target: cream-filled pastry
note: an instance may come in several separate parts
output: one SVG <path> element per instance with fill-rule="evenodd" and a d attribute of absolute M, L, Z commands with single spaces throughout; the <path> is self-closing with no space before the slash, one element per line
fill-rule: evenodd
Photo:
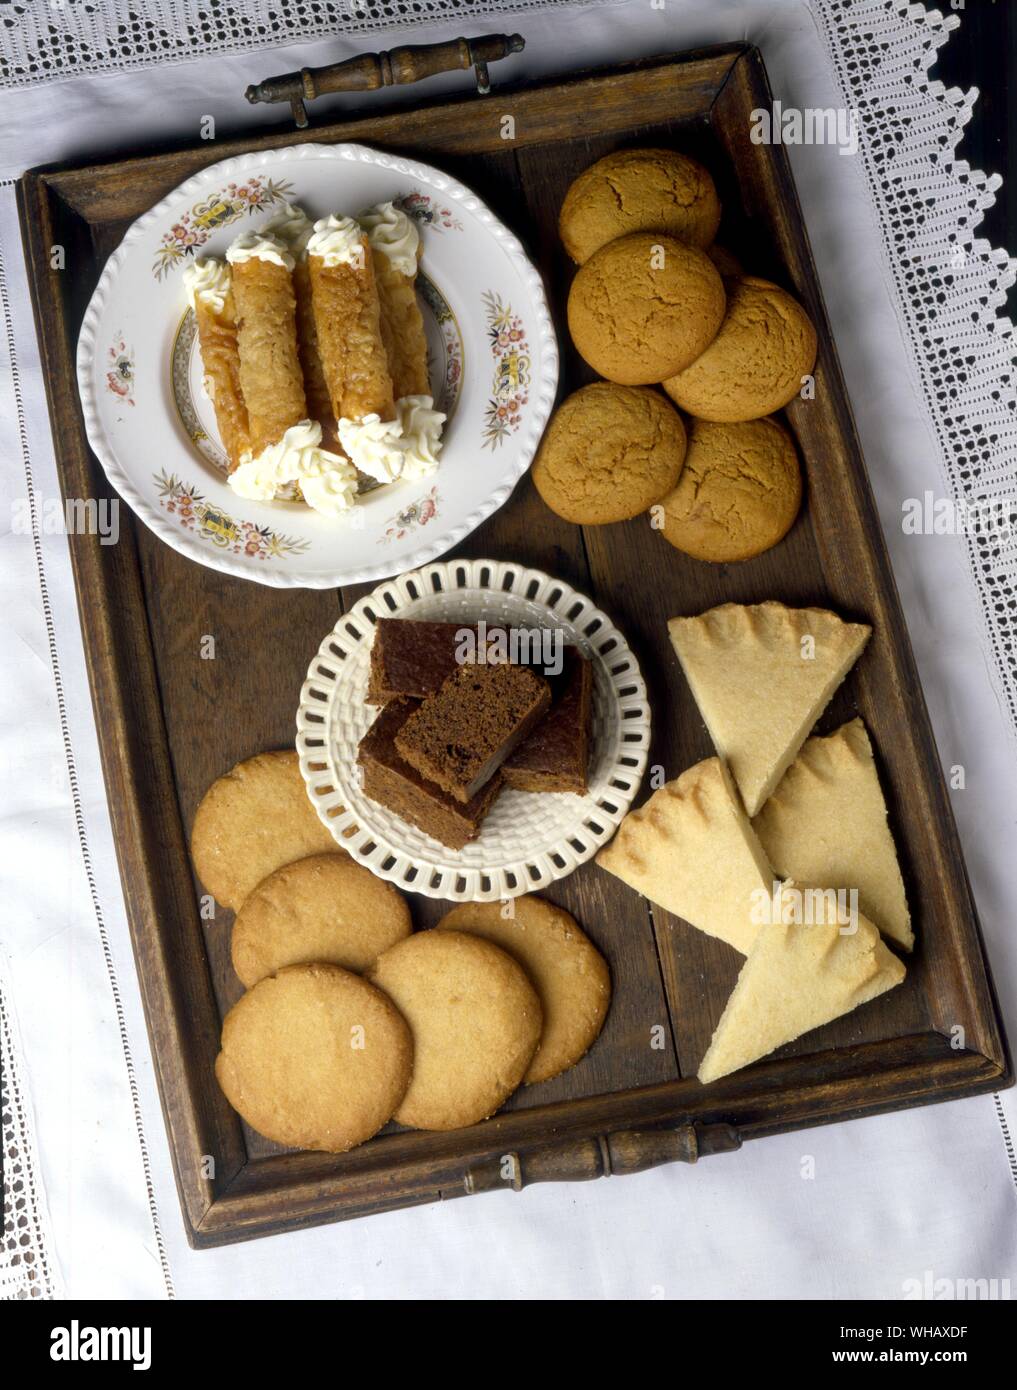
<path fill-rule="evenodd" d="M 288 429 L 306 419 L 308 415 L 297 339 L 295 294 L 292 273 L 295 261 L 292 251 L 282 239 L 259 231 L 239 236 L 225 253 L 232 270 L 232 285 L 237 314 L 240 381 L 249 417 L 252 456 L 259 456 L 266 447 L 279 442 Z"/>
<path fill-rule="evenodd" d="M 321 359 L 313 310 L 310 273 L 306 252 L 308 242 L 313 232 L 313 224 L 301 208 L 294 204 L 285 202 L 261 229 L 262 233 L 273 235 L 286 244 L 295 258 L 293 284 L 296 301 L 296 317 L 298 349 L 309 416 L 321 424 L 325 446 L 338 451 L 339 444 L 328 388 Z"/>
<path fill-rule="evenodd" d="M 380 307 L 371 249 L 363 229 L 352 218 L 332 216 L 317 221 L 307 247 L 317 339 L 334 418 L 360 421 L 375 413 L 382 421 L 394 418 L 393 386 L 380 327 Z"/>
<path fill-rule="evenodd" d="M 358 219 L 367 232 L 369 244 L 374 255 L 374 266 L 381 311 L 381 330 L 396 399 L 413 396 L 427 396 L 430 391 L 424 323 L 416 296 L 416 280 L 420 254 L 420 234 L 413 220 L 391 201 L 363 212 Z"/>
<path fill-rule="evenodd" d="M 231 470 L 236 468 L 241 458 L 251 447 L 248 413 L 241 385 L 237 319 L 229 264 L 214 258 L 198 258 L 186 267 L 183 278 L 185 290 L 196 320 L 199 350 L 202 358 L 205 392 L 214 407 L 218 428 Z"/>

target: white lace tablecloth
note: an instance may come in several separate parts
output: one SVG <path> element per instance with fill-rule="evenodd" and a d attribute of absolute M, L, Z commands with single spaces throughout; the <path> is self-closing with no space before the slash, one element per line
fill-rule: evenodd
<path fill-rule="evenodd" d="M 59 493 L 14 207 L 13 181 L 26 166 L 192 136 L 205 113 L 255 128 L 279 112 L 244 108 L 239 93 L 264 75 L 369 49 L 505 27 L 524 32 L 527 51 L 496 68 L 496 81 L 747 37 L 762 48 L 777 98 L 796 107 L 852 106 L 860 115 L 861 153 L 852 159 L 815 145 L 789 151 L 944 764 L 965 767 L 965 787 L 952 796 L 1010 1036 L 1017 1036 L 1017 876 L 1012 788 L 1017 780 L 1017 546 L 976 535 L 905 536 L 901 504 L 912 497 L 1003 500 L 1017 495 L 1011 329 L 996 316 L 1013 267 L 976 236 L 980 216 L 999 185 L 952 155 L 975 98 L 927 80 L 935 52 L 957 22 L 901 0 L 688 0 L 560 6 L 351 1 L 339 36 L 322 42 L 327 8 L 299 0 L 273 10 L 249 0 L 203 4 L 138 0 L 119 31 L 106 7 L 69 1 L 60 7 L 10 5 L 0 40 L 0 355 L 0 444 L 3 458 L 2 635 L 7 677 L 0 694 L 0 760 L 6 785 L 0 827 L 6 910 L 0 920 L 0 1020 L 5 1216 L 0 1297 L 379 1298 L 901 1298 L 937 1279 L 1017 1280 L 1017 1173 L 1013 1092 L 759 1141 L 735 1155 L 592 1184 L 542 1187 L 404 1211 L 212 1252 L 192 1253 L 184 1240 L 134 969 L 104 797 L 65 539 L 22 523 Z M 431 91 L 463 87 L 468 73 L 434 80 Z"/>

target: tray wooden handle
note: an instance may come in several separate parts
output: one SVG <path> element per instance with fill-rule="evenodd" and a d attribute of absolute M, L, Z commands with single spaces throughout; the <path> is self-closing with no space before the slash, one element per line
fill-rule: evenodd
<path fill-rule="evenodd" d="M 308 124 L 305 102 L 327 93 L 370 91 L 386 86 L 413 83 L 443 72 L 475 68 L 478 89 L 483 95 L 490 92 L 488 64 L 523 50 L 526 41 L 519 35 L 492 34 L 470 39 L 462 38 L 429 45 L 410 45 L 383 52 L 364 54 L 338 63 L 316 68 L 309 68 L 267 79 L 246 89 L 245 96 L 249 103 L 289 102 L 297 126 L 304 129 Z"/>
<path fill-rule="evenodd" d="M 635 1173 L 672 1162 L 695 1163 L 700 1156 L 737 1150 L 741 1144 L 740 1136 L 732 1126 L 725 1124 L 701 1125 L 684 1121 L 665 1128 L 637 1131 L 618 1131 L 592 1138 L 572 1139 L 522 1152 L 512 1151 L 484 1161 L 464 1173 L 464 1186 L 468 1194 L 494 1190 L 509 1186 L 518 1191 L 533 1183 L 593 1180 L 605 1176 Z"/>

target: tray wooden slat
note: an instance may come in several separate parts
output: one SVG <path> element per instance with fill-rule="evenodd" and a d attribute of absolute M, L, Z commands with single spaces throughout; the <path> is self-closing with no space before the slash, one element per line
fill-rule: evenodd
<path fill-rule="evenodd" d="M 301 133 L 288 130 L 75 168 L 30 171 L 19 184 L 19 203 L 63 487 L 67 496 L 111 495 L 84 439 L 72 367 L 78 326 L 103 262 L 130 222 L 204 165 L 249 149 L 357 139 L 433 161 L 476 190 L 523 238 L 546 278 L 564 352 L 563 391 L 591 378 L 564 333 L 564 304 L 572 271 L 556 238 L 556 214 L 569 179 L 606 150 L 653 140 L 685 148 L 712 167 L 726 210 L 720 238 L 756 272 L 781 280 L 805 301 L 819 328 L 818 399 L 787 411 L 807 466 L 807 508 L 782 546 L 740 567 L 699 566 L 652 535 L 645 520 L 581 531 L 550 514 L 526 477 L 508 504 L 460 547 L 459 554 L 526 561 L 589 593 L 623 628 L 641 664 L 655 713 L 651 762 L 669 778 L 713 750 L 666 639 L 666 618 L 728 600 L 822 603 L 875 625 L 873 642 L 823 721 L 826 729 L 861 711 L 873 733 L 920 940 L 904 986 L 753 1068 L 703 1089 L 693 1076 L 739 966 L 737 954 L 645 902 L 590 864 L 546 894 L 575 913 L 610 957 L 616 994 L 604 1035 L 581 1065 L 552 1082 L 520 1092 L 495 1119 L 458 1134 L 411 1133 L 394 1128 L 345 1156 L 287 1153 L 248 1131 L 224 1102 L 211 1073 L 221 1015 L 240 993 L 228 960 L 230 913 L 203 924 L 185 844 L 195 807 L 207 785 L 242 756 L 292 742 L 297 695 L 311 657 L 338 615 L 364 592 L 271 591 L 192 565 L 124 516 L 119 546 L 77 535 L 70 540 L 107 786 L 131 930 L 188 1236 L 199 1247 L 481 1190 L 497 1180 L 504 1154 L 518 1153 L 517 1182 L 597 1176 L 612 1134 L 626 1156 L 620 1171 L 731 1146 L 730 1141 L 1010 1084 L 1010 1071 L 953 821 L 784 150 L 750 145 L 747 113 L 771 99 L 758 53 L 739 44 L 500 93 L 373 114 Z M 445 907 L 414 895 L 410 904 L 417 927 L 433 924 Z M 50 246 L 66 246 L 68 272 L 50 269 Z M 945 1035 L 960 1022 L 967 1048 L 956 1052 Z M 503 115 L 515 117 L 515 140 L 502 139 Z M 214 661 L 200 654 L 205 635 L 216 637 Z"/>

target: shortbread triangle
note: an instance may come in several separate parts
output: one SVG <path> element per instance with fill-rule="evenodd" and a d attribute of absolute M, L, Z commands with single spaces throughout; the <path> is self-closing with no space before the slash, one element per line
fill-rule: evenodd
<path fill-rule="evenodd" d="M 914 940 L 902 877 L 870 743 L 863 720 L 855 718 L 828 737 L 810 737 L 752 824 L 771 862 L 780 876 L 857 891 L 859 908 L 890 940 L 911 951 Z"/>
<path fill-rule="evenodd" d="M 718 753 L 728 765 L 750 816 L 755 815 L 773 790 L 833 694 L 864 647 L 872 630 L 868 625 L 846 623 L 830 611 L 812 608 L 793 609 L 771 601 L 753 606 L 725 604 L 694 618 L 675 618 L 668 623 L 671 640 Z"/>
<path fill-rule="evenodd" d="M 841 1016 L 900 983 L 905 977 L 905 965 L 886 948 L 875 926 L 862 913 L 857 915 L 854 932 L 842 933 L 836 896 L 831 890 L 820 890 L 789 882 L 781 885 L 772 919 L 760 927 L 752 949 L 740 973 L 697 1075 L 704 1084 L 742 1068 L 810 1031 Z"/>
<path fill-rule="evenodd" d="M 759 928 L 758 906 L 770 897 L 774 877 L 721 761 L 713 757 L 690 768 L 677 779 L 659 788 L 642 808 L 627 815 L 612 842 L 597 855 L 597 863 L 636 890 L 705 933 L 722 939 L 746 955 Z"/>

